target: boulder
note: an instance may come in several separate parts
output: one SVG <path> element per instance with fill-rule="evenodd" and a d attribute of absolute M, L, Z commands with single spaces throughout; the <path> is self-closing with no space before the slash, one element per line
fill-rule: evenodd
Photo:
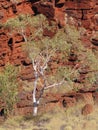
<path fill-rule="evenodd" d="M 92 113 L 93 111 L 93 105 L 91 104 L 86 104 L 82 109 L 82 114 L 85 116 Z"/>

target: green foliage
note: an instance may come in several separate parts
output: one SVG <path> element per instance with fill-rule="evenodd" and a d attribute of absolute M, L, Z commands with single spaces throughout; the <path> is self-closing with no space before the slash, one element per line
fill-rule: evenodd
<path fill-rule="evenodd" d="M 65 30 L 67 44 L 68 43 L 72 46 L 70 47 L 74 47 L 76 49 L 74 50 L 78 58 L 77 61 L 79 65 L 80 63 L 80 69 L 79 67 L 77 71 L 76 69 L 72 75 L 70 75 L 71 81 L 73 81 L 73 78 L 71 77 L 75 76 L 75 78 L 78 78 L 79 76 L 79 70 L 81 70 L 81 68 L 86 68 L 84 67 L 88 66 L 88 71 L 90 72 L 86 75 L 85 79 L 84 84 L 88 86 L 85 87 L 92 87 L 92 86 L 96 81 L 96 71 L 98 71 L 98 62 L 97 58 L 98 52 L 96 52 L 96 54 L 90 49 L 85 47 L 81 40 L 81 35 L 80 37 L 81 31 L 80 33 L 81 29 L 83 30 L 83 28 L 82 28 L 81 27 L 79 32 L 74 26 L 71 26 L 67 25 L 64 30 Z M 72 68 L 69 67 L 71 71 L 72 71 Z M 84 30 L 85 32 L 85 29 Z"/>
<path fill-rule="evenodd" d="M 25 28 L 28 23 L 26 23 L 26 22 L 28 15 L 20 15 L 17 17 L 8 19 L 6 23 L 4 25 L 5 28 L 10 28 L 11 30 L 16 29 L 14 30 L 21 28 L 19 29 L 24 28 Z"/>
<path fill-rule="evenodd" d="M 78 44 L 80 38 L 80 34 L 78 30 L 77 30 L 75 26 L 66 25 L 64 29 L 66 36 L 66 38 L 67 42 L 71 43 L 75 44 L 73 43 Z"/>
<path fill-rule="evenodd" d="M 30 36 L 26 38 L 29 40 L 36 38 L 34 37 L 39 37 L 39 38 L 43 36 L 43 33 L 44 29 L 51 30 L 53 33 L 56 29 L 55 22 L 51 21 L 51 25 L 49 25 L 49 22 L 47 18 L 42 14 L 36 15 L 38 16 L 33 16 L 29 14 L 21 14 L 17 16 L 18 17 L 8 19 L 7 22 L 3 25 L 5 28 L 9 28 L 11 32 L 15 31 L 21 34 L 24 33 L 26 33 L 26 29 L 29 28 L 30 34 Z"/>
<path fill-rule="evenodd" d="M 12 114 L 14 107 L 15 104 L 17 100 L 16 95 L 17 97 L 18 91 L 18 84 L 16 79 L 17 79 L 18 70 L 12 65 L 8 64 L 7 64 L 4 69 L 4 71 L 0 73 L 0 96 L 3 101 L 4 101 L 5 105 L 5 113 L 7 116 L 11 114 Z"/>
<path fill-rule="evenodd" d="M 69 67 L 69 68 L 61 66 L 60 63 L 58 66 L 58 60 L 62 60 L 59 62 L 63 62 L 63 60 L 68 61 L 68 57 L 70 52 L 70 48 L 72 47 L 72 43 L 70 43 L 66 40 L 68 40 L 66 33 L 64 33 L 64 29 L 62 29 L 58 31 L 52 38 L 46 37 L 41 36 L 40 39 L 40 40 L 33 39 L 32 41 L 32 38 L 30 42 L 29 40 L 25 49 L 29 53 L 29 57 L 34 60 L 35 60 L 39 63 L 43 64 L 45 61 L 47 57 L 47 55 L 50 56 L 49 63 L 50 61 L 52 65 L 53 63 L 52 67 L 56 68 L 55 74 L 51 72 L 54 70 L 52 69 L 51 68 L 47 62 L 48 66 L 49 67 L 45 70 L 47 74 L 48 73 L 52 73 L 52 74 L 53 75 L 45 75 L 47 79 L 47 85 L 62 81 L 63 78 L 66 78 L 67 82 L 67 84 L 65 86 L 69 86 L 71 90 L 73 86 L 73 82 L 72 81 L 74 76 L 72 77 L 71 77 L 73 74 L 71 74 L 72 68 Z M 77 69 L 74 73 L 75 76 L 76 75 L 76 74 Z M 56 57 L 57 53 L 59 53 L 58 56 L 57 55 Z M 64 87 L 65 91 L 67 89 Z M 55 58 L 55 62 L 54 60 Z M 78 36 L 77 37 L 78 39 Z"/>
<path fill-rule="evenodd" d="M 15 30 L 19 29 L 18 30 L 24 29 L 25 30 L 27 26 L 30 26 L 34 28 L 39 29 L 35 31 L 38 31 L 35 33 L 39 33 L 37 32 L 42 31 L 42 26 L 47 26 L 48 24 L 48 23 L 45 16 L 41 14 L 36 16 L 35 18 L 33 15 L 33 17 L 29 14 L 27 14 L 23 15 L 25 14 L 20 14 L 20 15 L 14 18 L 12 18 L 8 19 L 6 23 L 4 25 L 5 28 L 10 28 L 12 31 L 14 29 Z"/>
<path fill-rule="evenodd" d="M 98 72 L 98 61 L 96 56 L 92 50 L 91 49 L 82 47 L 83 49 L 78 53 L 79 57 L 78 55 L 79 62 L 81 65 L 80 71 L 83 66 L 84 69 L 87 65 L 88 67 L 88 73 L 85 79 L 85 83 L 87 86 L 88 87 L 92 87 L 92 86 L 96 81 L 96 75 L 95 77 L 97 70 Z"/>
<path fill-rule="evenodd" d="M 88 48 L 84 47 L 83 43 L 81 41 L 80 36 L 80 32 L 73 26 L 71 26 L 67 25 L 64 29 L 60 29 L 52 38 L 47 37 L 43 37 L 43 35 L 42 34 L 39 40 L 31 39 L 32 40 L 28 42 L 26 48 L 28 50 L 30 58 L 36 59 L 38 56 L 38 60 L 42 60 L 40 61 L 44 62 L 45 56 L 43 60 L 42 57 L 38 55 L 43 54 L 44 57 L 48 51 L 48 55 L 52 54 L 51 55 L 51 59 L 50 60 L 53 65 L 52 67 L 56 68 L 55 73 L 53 73 L 49 65 L 46 71 L 47 71 L 50 73 L 52 73 L 51 77 L 49 77 L 47 78 L 49 83 L 51 82 L 51 85 L 53 82 L 62 81 L 60 80 L 64 78 L 66 79 L 68 84 L 65 86 L 71 86 L 71 88 L 74 88 L 74 80 L 79 78 L 80 75 L 79 70 L 80 72 L 81 68 L 85 68 L 85 66 L 88 66 L 88 71 L 91 71 L 97 69 L 98 63 L 97 59 L 94 53 Z M 77 54 L 78 60 L 77 58 L 77 63 L 80 64 L 80 68 L 77 69 L 73 67 L 69 66 L 65 66 L 57 65 L 59 61 L 60 62 L 68 62 L 68 56 L 69 58 L 71 48 L 76 48 L 74 49 L 76 56 Z M 88 73 L 83 84 L 87 84 L 88 87 L 92 87 L 92 86 L 96 81 L 95 77 L 95 73 Z M 60 51 L 60 55 L 58 56 L 56 56 L 58 51 L 59 53 Z M 54 60 L 55 58 L 55 61 L 51 61 Z"/>

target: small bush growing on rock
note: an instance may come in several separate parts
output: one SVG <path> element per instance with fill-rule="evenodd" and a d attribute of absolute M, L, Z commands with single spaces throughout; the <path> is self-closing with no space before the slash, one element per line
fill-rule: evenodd
<path fill-rule="evenodd" d="M 2 100 L 5 104 L 4 113 L 6 116 L 10 116 L 8 115 L 13 114 L 14 106 L 17 100 L 16 95 L 17 97 L 18 91 L 18 84 L 16 78 L 17 80 L 17 75 L 18 71 L 17 70 L 13 65 L 7 64 L 5 67 L 3 72 L 0 72 L 0 96 Z"/>
<path fill-rule="evenodd" d="M 52 20 L 50 25 L 49 22 L 47 18 L 42 14 L 36 15 L 38 16 L 33 16 L 29 14 L 22 14 L 18 16 L 17 17 L 8 19 L 6 22 L 7 23 L 4 23 L 3 27 L 6 28 L 7 28 L 11 31 L 8 33 L 13 33 L 13 32 L 15 33 L 16 32 L 22 35 L 23 34 L 24 36 L 24 34 L 28 36 L 27 31 L 28 29 L 29 31 L 29 39 L 27 40 L 30 40 L 30 38 L 33 39 L 36 37 L 42 37 L 43 33 L 44 33 L 45 36 L 45 31 L 49 32 L 50 30 L 50 34 L 52 31 L 51 38 L 53 33 L 54 34 L 56 32 L 57 28 L 55 25 L 57 24 L 53 21 Z M 49 35 L 48 32 L 47 34 Z"/>

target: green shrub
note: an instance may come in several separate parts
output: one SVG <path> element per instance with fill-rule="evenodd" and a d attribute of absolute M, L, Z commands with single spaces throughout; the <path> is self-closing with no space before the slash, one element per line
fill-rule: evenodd
<path fill-rule="evenodd" d="M 18 93 L 18 88 L 17 77 L 18 71 L 13 65 L 7 64 L 5 67 L 3 72 L 0 72 L 0 96 L 4 103 L 5 103 L 4 113 L 6 116 L 10 116 L 8 115 L 13 114 L 14 108 L 15 103 L 17 102 L 17 98 L 16 97 Z"/>

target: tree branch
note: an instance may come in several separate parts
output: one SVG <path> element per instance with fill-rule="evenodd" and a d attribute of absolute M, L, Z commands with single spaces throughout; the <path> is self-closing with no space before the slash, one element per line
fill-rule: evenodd
<path fill-rule="evenodd" d="M 44 90 L 54 87 L 62 85 L 65 81 L 64 82 L 64 78 L 61 82 L 57 83 L 55 83 L 44 88 Z"/>

